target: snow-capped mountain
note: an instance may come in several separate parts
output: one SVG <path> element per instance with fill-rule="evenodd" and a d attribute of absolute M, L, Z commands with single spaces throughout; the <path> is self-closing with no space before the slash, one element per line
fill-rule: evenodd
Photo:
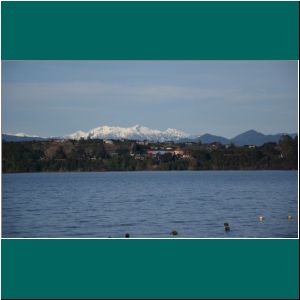
<path fill-rule="evenodd" d="M 161 142 L 166 141 L 175 141 L 186 138 L 190 135 L 182 131 L 176 129 L 170 128 L 164 131 L 159 130 L 137 125 L 125 128 L 121 127 L 117 127 L 103 126 L 92 129 L 87 132 L 82 131 L 78 131 L 69 135 L 68 135 L 63 138 L 76 139 L 85 138 L 98 139 L 121 139 L 140 140 L 157 141 Z"/>
<path fill-rule="evenodd" d="M 17 137 L 40 137 L 36 135 L 32 135 L 21 132 L 15 134 L 7 133 L 9 135 L 13 135 Z"/>
<path fill-rule="evenodd" d="M 2 134 L 2 139 L 3 141 L 12 142 L 17 142 L 34 141 L 38 141 L 47 140 L 47 138 L 40 137 L 36 136 L 33 136 L 21 133 L 17 133 L 19 134 Z"/>
<path fill-rule="evenodd" d="M 54 139 L 73 139 L 78 140 L 82 138 L 87 139 L 87 138 L 96 139 L 112 139 L 116 140 L 120 139 L 137 140 L 142 140 L 162 142 L 168 141 L 181 142 L 197 142 L 201 141 L 203 144 L 207 144 L 217 142 L 223 144 L 228 144 L 232 143 L 239 146 L 248 145 L 253 145 L 260 146 L 266 143 L 273 142 L 278 143 L 281 137 L 286 134 L 281 133 L 270 135 L 265 135 L 254 130 L 250 130 L 230 139 L 219 136 L 209 134 L 205 134 L 200 136 L 190 135 L 180 130 L 170 128 L 164 131 L 155 129 L 151 129 L 143 126 L 136 125 L 132 127 L 122 128 L 124 127 L 103 126 L 92 129 L 86 132 L 82 131 L 78 131 L 62 137 L 42 137 L 30 135 L 24 133 L 10 134 L 2 133 L 2 140 L 15 142 L 16 141 L 22 142 L 23 141 L 43 141 Z M 287 134 L 292 138 L 297 137 L 297 133 Z"/>

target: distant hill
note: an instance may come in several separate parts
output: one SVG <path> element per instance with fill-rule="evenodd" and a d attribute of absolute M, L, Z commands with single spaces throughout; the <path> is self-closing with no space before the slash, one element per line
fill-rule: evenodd
<path fill-rule="evenodd" d="M 232 144 L 243 146 L 241 145 L 254 145 L 258 146 L 262 145 L 266 143 L 273 142 L 278 143 L 280 139 L 284 134 L 282 133 L 277 134 L 273 135 L 265 135 L 254 130 L 249 130 L 231 139 Z M 294 137 L 297 135 L 295 134 L 288 134 L 289 136 Z"/>
<path fill-rule="evenodd" d="M 204 144 L 207 144 L 217 142 L 223 144 L 230 144 L 230 140 L 226 138 L 219 136 L 209 134 L 205 134 L 201 136 L 197 138 L 196 137 L 196 141 L 200 141 Z"/>
<path fill-rule="evenodd" d="M 205 134 L 193 139 L 188 140 L 190 141 L 197 142 L 201 141 L 204 144 L 214 143 L 217 142 L 223 144 L 228 144 L 232 143 L 239 146 L 248 145 L 253 145 L 260 146 L 266 143 L 272 142 L 277 143 L 278 143 L 280 139 L 286 133 L 282 133 L 271 135 L 266 135 L 261 133 L 254 130 L 250 130 L 243 133 L 242 133 L 231 139 L 225 138 L 225 137 L 208 134 Z M 286 134 L 293 138 L 298 135 L 294 133 L 292 134 Z"/>
<path fill-rule="evenodd" d="M 73 139 L 77 140 L 82 139 L 110 139 L 117 140 L 121 139 L 138 140 L 156 141 L 160 142 L 171 141 L 179 143 L 194 142 L 200 142 L 204 144 L 208 144 L 216 142 L 226 145 L 232 143 L 239 146 L 248 145 L 253 145 L 260 146 L 266 143 L 273 142 L 278 143 L 284 133 L 280 133 L 272 135 L 268 135 L 252 130 L 242 133 L 231 139 L 207 133 L 200 136 L 193 136 L 179 130 L 170 128 L 164 131 L 158 130 L 137 125 L 135 126 L 126 128 L 103 126 L 92 129 L 88 132 L 78 131 L 72 134 L 61 137 L 57 137 L 54 139 Z M 15 135 L 9 134 L 2 134 L 2 140 L 7 141 L 21 142 L 22 141 L 37 141 L 53 139 L 53 137 L 47 138 L 27 135 L 27 134 L 20 133 Z M 297 134 L 293 133 L 288 135 L 294 138 Z"/>
<path fill-rule="evenodd" d="M 10 142 L 15 142 L 32 141 L 39 141 L 46 140 L 48 139 L 40 137 L 24 136 L 12 135 L 6 134 L 2 134 L 2 140 Z"/>

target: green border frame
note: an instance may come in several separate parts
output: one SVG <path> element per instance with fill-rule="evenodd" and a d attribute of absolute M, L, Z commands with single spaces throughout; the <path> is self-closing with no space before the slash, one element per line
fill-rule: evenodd
<path fill-rule="evenodd" d="M 2 60 L 17 60 L 30 59 L 39 60 L 52 59 L 77 60 L 81 59 L 100 60 L 181 60 L 199 60 L 228 60 L 281 59 L 297 60 L 299 56 L 299 23 L 298 2 L 149 2 L 11 2 L 2 3 Z"/>
<path fill-rule="evenodd" d="M 2 299 L 23 298 L 198 298 L 299 298 L 299 239 L 273 240 L 181 240 L 177 239 L 161 240 L 99 240 L 58 240 L 2 239 Z M 43 60 L 99 59 L 127 60 L 180 59 L 189 60 L 202 59 L 226 60 L 233 59 L 299 60 L 299 2 L 1 2 L 2 20 L 2 60 Z"/>
<path fill-rule="evenodd" d="M 118 240 L 114 239 L 102 240 L 97 239 L 73 240 L 12 240 L 3 239 L 2 244 L 2 288 L 3 298 L 53 298 L 86 299 L 99 298 L 118 299 L 156 298 L 173 299 L 197 299 L 201 298 L 210 299 L 223 298 L 234 299 L 260 299 L 264 298 L 275 299 L 298 299 L 299 259 L 299 245 L 298 240 L 230 240 L 198 239 L 138 240 L 134 239 Z"/>

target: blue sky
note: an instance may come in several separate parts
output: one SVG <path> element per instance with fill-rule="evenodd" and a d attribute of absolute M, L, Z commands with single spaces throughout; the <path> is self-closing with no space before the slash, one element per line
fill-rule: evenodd
<path fill-rule="evenodd" d="M 246 130 L 253 129 L 268 134 L 283 132 L 293 133 L 297 131 L 298 110 L 297 85 L 297 61 L 2 61 L 2 132 L 16 133 L 21 132 L 43 136 L 56 136 L 68 134 L 78 130 L 86 130 L 103 125 L 129 127 L 137 124 L 156 129 L 176 128 L 191 134 L 212 133 L 230 138 Z"/>

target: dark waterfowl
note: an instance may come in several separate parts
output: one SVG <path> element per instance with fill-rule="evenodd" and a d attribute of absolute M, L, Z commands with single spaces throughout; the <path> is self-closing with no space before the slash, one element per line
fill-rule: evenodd
<path fill-rule="evenodd" d="M 225 231 L 229 231 L 230 229 L 229 223 L 224 223 L 224 227 Z"/>

